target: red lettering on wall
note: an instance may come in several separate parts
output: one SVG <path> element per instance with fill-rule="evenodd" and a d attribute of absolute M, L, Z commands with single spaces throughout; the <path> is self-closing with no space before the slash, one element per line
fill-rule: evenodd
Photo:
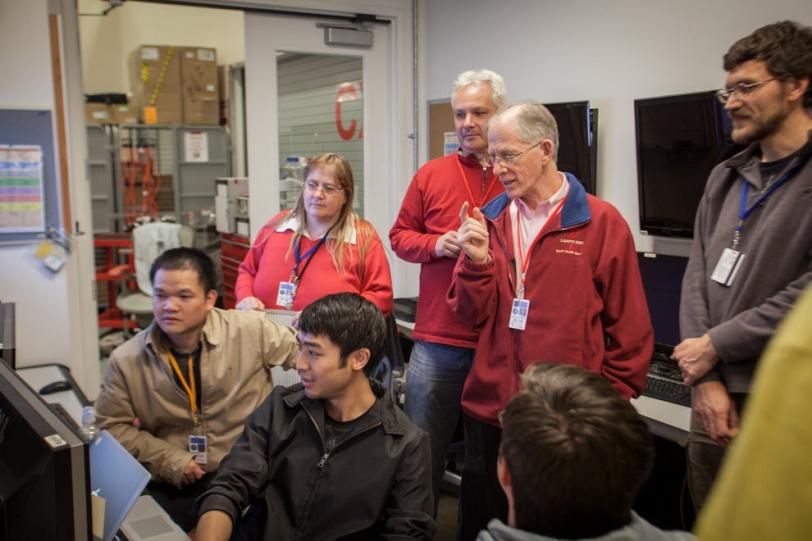
<path fill-rule="evenodd" d="M 345 127 L 342 118 L 342 102 L 358 99 L 358 94 L 352 83 L 344 83 L 339 86 L 337 92 L 335 106 L 335 116 L 336 128 L 339 135 L 343 140 L 350 140 L 354 137 L 358 124 L 355 119 L 351 119 L 349 127 Z M 363 135 L 363 126 L 361 125 L 359 131 L 358 139 L 362 139 Z M 359 81 L 359 86 L 362 93 L 363 90 L 363 81 Z"/>

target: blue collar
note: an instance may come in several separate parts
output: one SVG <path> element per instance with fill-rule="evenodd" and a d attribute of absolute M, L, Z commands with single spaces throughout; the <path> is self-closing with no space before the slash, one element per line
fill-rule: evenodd
<path fill-rule="evenodd" d="M 569 184 L 569 192 L 561 212 L 561 227 L 566 228 L 571 227 L 585 223 L 591 220 L 591 214 L 589 208 L 586 191 L 582 185 L 575 176 L 569 173 L 564 173 Z M 510 200 L 506 193 L 503 193 L 492 200 L 481 209 L 486 218 L 492 221 L 496 220 L 505 210 L 509 206 Z"/>

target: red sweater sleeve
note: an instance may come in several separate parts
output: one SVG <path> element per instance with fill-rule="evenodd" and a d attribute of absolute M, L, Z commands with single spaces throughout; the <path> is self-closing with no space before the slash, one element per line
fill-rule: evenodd
<path fill-rule="evenodd" d="M 389 233 L 389 238 L 393 251 L 403 260 L 415 263 L 423 263 L 437 258 L 434 248 L 440 235 L 426 232 L 425 227 L 425 211 L 423 202 L 424 198 L 420 186 L 420 171 L 412 181 L 404 197 L 398 216 Z"/>
<path fill-rule="evenodd" d="M 605 224 L 604 242 L 612 247 L 604 250 L 597 270 L 597 279 L 604 305 L 601 317 L 607 343 L 605 357 L 602 367 L 602 373 L 627 399 L 639 396 L 645 385 L 647 372 L 653 351 L 653 333 L 631 233 L 623 219 L 615 210 Z"/>
<path fill-rule="evenodd" d="M 493 252 L 489 249 L 490 260 L 482 264 L 471 261 L 462 251 L 457 261 L 452 281 L 447 294 L 446 300 L 451 310 L 457 317 L 461 321 L 471 322 L 473 328 L 480 328 L 494 311 L 496 302 L 497 286 L 495 274 L 496 270 L 496 264 L 493 257 Z"/>

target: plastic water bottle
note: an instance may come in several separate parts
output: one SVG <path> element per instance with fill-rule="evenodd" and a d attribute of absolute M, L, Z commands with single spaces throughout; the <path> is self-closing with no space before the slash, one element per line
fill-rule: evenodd
<path fill-rule="evenodd" d="M 86 437 L 89 442 L 93 441 L 98 436 L 98 430 L 96 424 L 96 416 L 94 408 L 91 406 L 85 406 L 82 410 L 81 420 L 82 424 L 81 429 L 82 434 Z"/>

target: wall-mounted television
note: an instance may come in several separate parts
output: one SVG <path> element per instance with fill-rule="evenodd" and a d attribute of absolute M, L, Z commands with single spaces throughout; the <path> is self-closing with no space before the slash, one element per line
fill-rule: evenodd
<path fill-rule="evenodd" d="M 571 173 L 579 179 L 589 193 L 596 194 L 597 182 L 596 178 L 597 166 L 597 109 L 591 109 L 588 101 L 577 101 L 545 104 L 555 118 L 558 126 L 559 136 L 559 144 L 557 165 L 559 170 Z"/>
<path fill-rule="evenodd" d="M 737 150 L 729 137 L 730 123 L 723 106 L 716 98 L 714 90 L 697 93 L 635 100 L 635 119 L 637 150 L 638 195 L 641 232 L 653 235 L 692 238 L 694 218 L 708 175 L 714 166 Z"/>

